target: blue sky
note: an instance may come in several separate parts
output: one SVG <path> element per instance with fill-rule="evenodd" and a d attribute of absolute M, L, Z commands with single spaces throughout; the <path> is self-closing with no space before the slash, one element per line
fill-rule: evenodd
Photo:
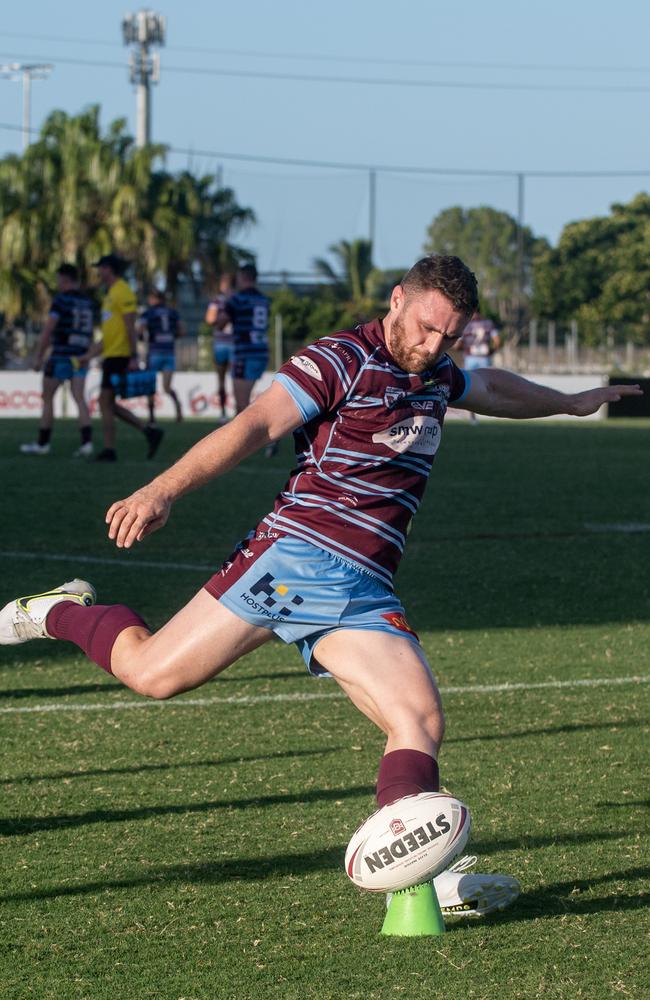
<path fill-rule="evenodd" d="M 485 171 L 644 171 L 648 177 L 525 178 L 525 222 L 554 243 L 566 222 L 607 212 L 612 202 L 628 200 L 650 184 L 650 140 L 647 122 L 650 93 L 650 5 L 639 0 L 622 0 L 616 5 L 595 0 L 466 2 L 453 5 L 432 0 L 410 0 L 402 6 L 386 0 L 328 0 L 327 5 L 281 0 L 225 4 L 195 0 L 163 0 L 153 8 L 168 17 L 167 46 L 161 50 L 162 80 L 153 92 L 153 138 L 183 151 L 169 154 L 168 166 L 212 173 L 221 167 L 225 183 L 233 187 L 240 203 L 254 208 L 259 221 L 240 240 L 257 253 L 261 269 L 303 271 L 335 241 L 369 234 L 369 176 L 366 170 L 314 168 L 222 159 L 218 153 L 381 166 L 448 169 L 449 173 L 431 176 L 382 170 L 377 173 L 375 261 L 382 267 L 407 267 L 420 254 L 429 223 L 445 206 L 487 204 L 517 215 L 516 177 L 456 175 L 454 169 Z M 48 81 L 33 84 L 32 125 L 37 127 L 54 107 L 75 113 L 88 103 L 101 103 L 104 123 L 123 115 L 135 132 L 135 94 L 128 80 L 120 23 L 126 5 L 108 0 L 94 6 L 80 0 L 27 0 L 0 11 L 0 62 L 47 61 L 56 65 Z M 21 97 L 19 84 L 0 79 L 0 125 L 21 125 Z M 20 132 L 0 127 L 0 155 L 21 150 Z M 274 78 L 274 74 L 327 77 L 323 80 Z M 389 82 L 353 83 L 350 78 Z"/>

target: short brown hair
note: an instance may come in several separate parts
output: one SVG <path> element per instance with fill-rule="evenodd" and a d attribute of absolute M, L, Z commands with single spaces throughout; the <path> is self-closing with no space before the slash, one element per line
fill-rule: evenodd
<path fill-rule="evenodd" d="M 478 287 L 475 275 L 458 256 L 432 254 L 420 259 L 406 274 L 400 282 L 406 293 L 439 290 L 452 304 L 456 310 L 467 315 L 473 314 L 478 307 Z"/>

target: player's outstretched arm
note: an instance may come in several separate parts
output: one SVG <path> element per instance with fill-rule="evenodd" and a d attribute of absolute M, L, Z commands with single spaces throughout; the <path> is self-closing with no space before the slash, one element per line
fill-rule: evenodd
<path fill-rule="evenodd" d="M 573 394 L 566 394 L 527 380 L 511 372 L 500 369 L 484 369 L 472 373 L 470 389 L 460 402 L 453 405 L 479 414 L 518 419 L 558 415 L 587 416 L 596 412 L 605 404 L 618 401 L 624 396 L 643 395 L 639 385 L 621 385 L 607 386 Z"/>
<path fill-rule="evenodd" d="M 275 383 L 229 423 L 209 434 L 192 447 L 180 460 L 150 483 L 123 500 L 115 502 L 106 514 L 109 538 L 115 541 L 118 547 L 130 548 L 133 544 L 164 525 L 168 519 L 173 502 L 184 494 L 192 491 L 233 468 L 251 454 L 300 426 L 303 419 L 295 403 L 280 383 Z"/>

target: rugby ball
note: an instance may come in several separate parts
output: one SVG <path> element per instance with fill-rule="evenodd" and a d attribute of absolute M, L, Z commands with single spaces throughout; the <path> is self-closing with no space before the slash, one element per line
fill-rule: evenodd
<path fill-rule="evenodd" d="M 465 847 L 470 835 L 471 821 L 469 810 L 461 801 L 445 793 L 425 792 L 402 798 L 378 810 L 359 827 L 350 840 L 345 857 L 346 872 L 355 885 L 368 891 L 391 892 L 428 881 L 447 868 Z"/>

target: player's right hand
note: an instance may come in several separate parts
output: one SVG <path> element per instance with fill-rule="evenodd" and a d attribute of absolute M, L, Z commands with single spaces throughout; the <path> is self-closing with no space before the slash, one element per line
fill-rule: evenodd
<path fill-rule="evenodd" d="M 140 541 L 147 535 L 164 526 L 168 519 L 171 509 L 171 499 L 154 486 L 149 484 L 125 499 L 115 502 L 107 512 L 105 520 L 108 526 L 109 539 L 115 541 L 118 548 L 130 548 L 135 541 Z"/>

